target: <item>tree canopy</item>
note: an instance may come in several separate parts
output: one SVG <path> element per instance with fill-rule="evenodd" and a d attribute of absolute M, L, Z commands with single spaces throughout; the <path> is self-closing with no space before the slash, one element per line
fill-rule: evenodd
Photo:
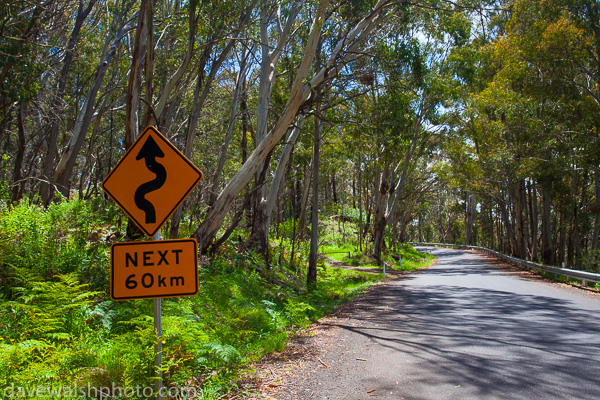
<path fill-rule="evenodd" d="M 600 6 L 593 0 L 529 0 L 391 1 L 307 1 L 49 0 L 4 2 L 0 7 L 0 126 L 2 155 L 0 167 L 3 201 L 16 204 L 24 197 L 47 206 L 69 196 L 85 199 L 101 196 L 100 183 L 145 125 L 154 125 L 203 171 L 205 179 L 164 228 L 164 236 L 197 238 L 202 253 L 215 252 L 236 232 L 243 232 L 246 248 L 258 251 L 269 264 L 272 231 L 285 221 L 298 221 L 298 240 L 304 240 L 305 228 L 318 210 L 343 206 L 361 213 L 360 243 L 378 260 L 398 241 L 446 241 L 484 245 L 524 258 L 581 268 L 596 268 L 600 229 Z M 135 229 L 120 233 L 135 238 Z"/>

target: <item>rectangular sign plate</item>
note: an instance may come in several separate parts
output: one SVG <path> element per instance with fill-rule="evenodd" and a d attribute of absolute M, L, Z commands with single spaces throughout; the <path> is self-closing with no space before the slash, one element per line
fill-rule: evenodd
<path fill-rule="evenodd" d="M 113 244 L 111 248 L 111 298 L 118 301 L 123 300 L 170 297 L 194 295 L 198 294 L 198 269 L 197 242 L 193 239 L 176 239 L 174 240 L 146 241 L 142 242 L 126 242 Z"/>

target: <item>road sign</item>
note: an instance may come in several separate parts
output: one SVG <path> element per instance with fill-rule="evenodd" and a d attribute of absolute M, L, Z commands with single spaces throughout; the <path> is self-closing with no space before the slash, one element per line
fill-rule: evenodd
<path fill-rule="evenodd" d="M 152 238 L 202 178 L 202 173 L 176 148 L 161 134 L 154 127 L 149 126 L 139 137 L 111 171 L 102 183 L 103 189 L 140 228 L 148 236 Z"/>
<path fill-rule="evenodd" d="M 169 240 L 114 243 L 111 248 L 111 299 L 116 300 L 125 300 L 196 295 L 198 291 L 198 283 L 197 242 L 193 239 L 175 239 Z"/>

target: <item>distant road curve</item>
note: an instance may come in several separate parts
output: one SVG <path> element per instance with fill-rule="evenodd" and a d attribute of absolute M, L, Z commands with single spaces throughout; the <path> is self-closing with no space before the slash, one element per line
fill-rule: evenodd
<path fill-rule="evenodd" d="M 534 269 L 551 273 L 565 277 L 579 279 L 585 282 L 593 282 L 600 283 L 600 274 L 574 269 L 557 267 L 538 263 L 510 256 L 488 248 L 477 246 L 462 245 L 438 243 L 425 243 L 411 242 L 410 244 L 414 246 L 429 247 L 438 247 L 464 249 L 480 251 L 489 254 L 494 255 L 503 260 L 508 262 L 525 268 Z"/>

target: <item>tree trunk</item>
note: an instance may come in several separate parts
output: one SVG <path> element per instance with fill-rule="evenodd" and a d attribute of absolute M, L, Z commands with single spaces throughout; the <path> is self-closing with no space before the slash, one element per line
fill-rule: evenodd
<path fill-rule="evenodd" d="M 332 190 L 333 202 L 336 204 L 338 204 L 338 197 L 336 185 L 336 175 L 335 173 L 331 175 Z"/>
<path fill-rule="evenodd" d="M 312 289 L 316 288 L 317 278 L 318 241 L 319 202 L 318 190 L 319 188 L 319 160 L 322 125 L 319 117 L 320 113 L 320 102 L 318 101 L 316 105 L 313 139 L 314 143 L 313 154 L 313 169 L 312 176 L 313 180 L 312 197 L 311 228 L 311 236 L 309 258 L 307 277 L 307 288 Z"/>
<path fill-rule="evenodd" d="M 356 185 L 355 174 L 352 179 L 352 208 L 355 209 L 356 209 Z"/>
<path fill-rule="evenodd" d="M 373 255 L 380 265 L 382 262 L 382 253 L 385 243 L 385 228 L 387 224 L 387 217 L 385 210 L 385 201 L 389 191 L 389 185 L 388 181 L 389 175 L 389 169 L 387 165 L 382 174 L 381 181 L 378 188 L 375 189 L 379 192 L 376 194 L 375 205 L 374 228 L 374 232 Z"/>
<path fill-rule="evenodd" d="M 421 127 L 421 122 L 424 115 L 425 104 L 421 103 L 415 121 L 412 127 L 413 136 L 408 150 L 405 154 L 404 160 L 396 166 L 396 171 L 402 164 L 402 170 L 397 183 L 392 190 L 387 200 L 387 205 L 384 210 L 384 201 L 381 202 L 382 215 L 376 215 L 374 239 L 374 256 L 381 263 L 381 253 L 385 244 L 385 229 L 388 221 L 393 214 L 402 195 L 406 179 L 409 173 L 409 165 L 419 142 Z M 382 201 L 385 194 L 390 190 L 388 182 L 389 176 L 389 169 L 386 167 L 382 181 L 382 186 L 380 190 Z"/>
<path fill-rule="evenodd" d="M 566 256 L 566 245 L 567 241 L 566 234 L 566 224 L 564 212 L 561 212 L 559 218 L 558 229 L 558 234 L 559 234 L 557 247 L 558 251 L 558 259 L 557 261 L 559 265 L 557 265 L 561 267 L 565 264 Z"/>
<path fill-rule="evenodd" d="M 240 98 L 241 120 L 241 129 L 242 131 L 240 144 L 241 154 L 241 164 L 243 165 L 246 161 L 248 157 L 248 143 L 247 136 L 249 132 L 253 138 L 254 136 L 253 129 L 252 125 L 250 121 L 249 111 L 247 103 L 247 95 L 246 80 L 243 76 L 242 89 Z"/>
<path fill-rule="evenodd" d="M 127 91 L 126 96 L 125 121 L 125 135 L 124 140 L 125 150 L 127 150 L 132 146 L 139 135 L 139 117 L 143 67 L 145 60 L 146 42 L 147 38 L 146 29 L 146 15 L 148 11 L 150 0 L 141 0 L 137 26 L 133 50 Z M 128 219 L 126 230 L 126 237 L 131 240 L 139 238 L 143 236 L 142 232 L 132 220 Z"/>
<path fill-rule="evenodd" d="M 249 245 L 255 248 L 258 253 L 262 255 L 268 267 L 270 264 L 270 259 L 268 243 L 268 234 L 269 222 L 267 214 L 267 198 L 257 194 L 261 189 L 266 187 L 266 175 L 268 171 L 268 168 L 263 168 L 261 174 L 256 179 L 254 194 L 253 198 L 254 208 L 251 234 L 248 240 Z M 272 153 L 269 153 L 265 160 L 263 165 L 267 165 L 269 164 Z"/>
<path fill-rule="evenodd" d="M 593 231 L 592 240 L 591 250 L 594 251 L 598 250 L 599 246 L 600 226 L 600 169 L 596 168 L 594 171 L 595 195 L 595 203 L 594 207 L 595 211 Z"/>
<path fill-rule="evenodd" d="M 267 199 L 266 211 L 267 219 L 267 225 L 266 229 L 268 232 L 268 227 L 275 204 L 276 203 L 281 185 L 284 181 L 285 172 L 288 168 L 290 158 L 296 142 L 301 132 L 302 127 L 304 123 L 304 117 L 302 114 L 288 136 L 272 181 Z"/>
<path fill-rule="evenodd" d="M 577 258 L 577 254 L 579 246 L 579 226 L 577 193 L 579 186 L 579 175 L 575 165 L 574 167 L 571 189 L 571 218 L 567 243 L 567 265 L 571 268 L 575 268 Z"/>
<path fill-rule="evenodd" d="M 147 114 L 146 125 L 157 125 L 158 130 L 164 129 L 167 120 L 165 111 L 169 108 L 167 105 L 173 91 L 186 72 L 195 53 L 196 36 L 197 32 L 199 15 L 195 15 L 198 2 L 191 1 L 189 6 L 188 15 L 188 36 L 187 41 L 188 45 L 181 64 L 177 70 L 167 81 L 164 86 L 152 113 Z M 146 91 L 146 100 L 147 104 L 152 104 L 152 85 L 154 45 L 149 45 L 146 60 L 146 81 L 148 85 Z M 147 43 L 152 44 L 152 25 L 153 21 L 151 8 L 146 22 L 148 26 L 147 33 Z"/>
<path fill-rule="evenodd" d="M 506 232 L 506 242 L 507 240 L 506 252 L 510 253 L 514 256 L 518 257 L 517 250 L 517 242 L 514 230 L 511 222 L 509 216 L 505 201 L 502 198 L 499 203 L 501 214 Z"/>
<path fill-rule="evenodd" d="M 495 235 L 494 233 L 495 227 L 493 213 L 493 208 L 490 204 L 489 210 L 490 228 L 490 247 L 491 249 L 495 249 L 495 238 L 494 240 Z"/>
<path fill-rule="evenodd" d="M 542 216 L 542 250 L 541 248 L 542 256 L 542 260 L 544 264 L 551 265 L 554 263 L 552 240 L 551 221 L 551 209 L 550 194 L 547 188 L 542 184 L 542 201 L 543 205 Z"/>
<path fill-rule="evenodd" d="M 371 218 L 373 206 L 373 202 L 370 198 L 374 195 L 369 196 L 367 185 L 365 185 L 364 192 L 365 192 L 364 197 L 364 203 L 366 214 L 365 223 L 363 233 L 363 237 L 365 240 L 365 252 L 367 248 L 367 235 L 368 235 L 371 223 Z"/>
<path fill-rule="evenodd" d="M 523 199 L 524 199 L 523 193 L 524 187 L 524 180 L 521 179 L 516 182 L 514 186 L 515 212 L 516 233 L 514 250 L 515 256 L 522 259 L 526 259 L 526 253 L 524 219 L 523 220 L 524 203 Z"/>
<path fill-rule="evenodd" d="M 467 194 L 467 199 L 465 223 L 466 227 L 466 245 L 474 245 L 473 231 L 475 208 L 476 204 L 475 200 L 475 196 L 472 194 Z"/>
<path fill-rule="evenodd" d="M 54 112 L 57 116 L 63 115 L 65 110 L 64 98 L 66 90 L 66 85 L 74 55 L 73 52 L 79 38 L 79 34 L 85 20 L 94 6 L 97 0 L 90 0 L 88 6 L 84 9 L 83 1 L 80 0 L 74 26 L 68 42 L 58 83 L 58 89 L 53 101 L 52 108 Z M 46 181 L 42 182 L 40 194 L 45 205 L 48 205 L 52 199 L 54 192 L 54 163 L 57 150 L 57 146 L 60 127 L 60 117 L 55 116 L 50 125 L 47 142 L 47 149 L 46 156 L 43 167 L 43 176 Z"/>
<path fill-rule="evenodd" d="M 298 232 L 297 236 L 300 238 L 304 237 L 306 225 L 306 219 L 308 204 L 308 200 L 311 189 L 312 169 L 313 162 L 311 158 L 311 163 L 306 167 L 303 180 L 303 190 L 300 202 L 300 214 L 298 218 Z"/>
<path fill-rule="evenodd" d="M 530 247 L 531 251 L 530 258 L 531 261 L 535 261 L 538 259 L 537 254 L 538 250 L 537 235 L 537 225 L 538 221 L 537 200 L 536 194 L 535 183 L 531 180 L 529 180 L 528 185 L 528 199 L 529 205 L 530 227 Z"/>
<path fill-rule="evenodd" d="M 127 150 L 133 145 L 139 134 L 139 108 L 141 93 L 142 77 L 143 65 L 145 61 L 146 41 L 147 37 L 146 32 L 146 15 L 150 0 L 141 0 L 138 20 L 129 76 L 128 89 L 126 95 L 125 124 L 125 150 Z"/>
<path fill-rule="evenodd" d="M 283 178 L 285 172 L 285 168 L 294 144 L 288 146 L 288 142 L 285 147 L 279 164 L 268 195 L 263 195 L 263 191 L 267 190 L 266 181 L 266 176 L 269 169 L 270 156 L 264 161 L 261 173 L 256 179 L 254 195 L 254 208 L 251 234 L 248 240 L 249 244 L 254 247 L 259 254 L 263 254 L 268 265 L 268 235 L 271 218 L 271 214 L 275 206 L 280 184 Z M 294 142 L 300 130 L 292 130 L 288 138 L 295 136 Z"/>
<path fill-rule="evenodd" d="M 240 68 L 236 82 L 236 86 L 233 98 L 232 109 L 226 134 L 224 142 L 222 146 L 221 152 L 217 167 L 213 179 L 213 183 L 208 202 L 208 206 L 211 207 L 216 199 L 219 183 L 225 163 L 229 144 L 233 131 L 237 114 L 237 107 L 243 79 L 245 79 L 244 74 L 245 74 L 246 56 L 245 51 L 243 53 Z"/>
<path fill-rule="evenodd" d="M 258 93 L 258 104 L 256 117 L 257 123 L 255 141 L 257 147 L 267 135 L 267 125 L 269 113 L 269 106 L 275 81 L 277 65 L 290 32 L 297 15 L 298 5 L 294 4 L 284 28 L 280 34 L 277 46 L 272 51 L 269 42 L 269 20 L 271 11 L 268 6 L 267 2 L 263 0 L 261 9 L 260 36 L 262 57 Z M 254 201 L 252 227 L 249 243 L 254 246 L 258 252 L 268 257 L 268 232 L 270 220 L 270 214 L 274 206 L 275 198 L 271 199 L 271 210 L 267 210 L 269 203 L 267 196 L 266 176 L 270 167 L 269 158 L 261 162 L 256 174 L 255 190 L 253 191 Z M 279 182 L 276 182 L 275 197 L 279 188 Z"/>
<path fill-rule="evenodd" d="M 302 181 L 299 175 L 297 169 L 295 172 L 295 187 L 292 199 L 292 203 L 293 207 L 292 214 L 293 218 L 297 219 L 300 214 L 300 208 L 302 196 Z"/>
<path fill-rule="evenodd" d="M 362 250 L 363 229 L 362 231 L 363 217 L 362 191 L 362 178 L 361 157 L 359 151 L 357 167 L 358 171 L 358 192 L 359 200 L 358 198 L 359 210 L 358 235 L 359 250 L 362 254 L 363 248 Z M 354 193 L 353 197 L 353 201 L 356 194 Z"/>
<path fill-rule="evenodd" d="M 23 116 L 24 112 L 24 103 L 20 102 L 17 114 L 17 131 L 18 135 L 17 150 L 13 171 L 12 203 L 16 203 L 22 198 L 23 185 L 21 181 L 22 177 L 22 168 L 26 146 L 26 139 L 24 126 L 23 122 L 24 120 Z"/>
<path fill-rule="evenodd" d="M 97 95 L 109 66 L 116 53 L 119 43 L 128 31 L 132 29 L 132 25 L 134 18 L 132 18 L 119 29 L 113 42 L 98 66 L 94 81 L 78 114 L 73 131 L 67 146 L 58 164 L 54 175 L 54 179 L 58 186 L 58 188 L 65 197 L 68 197 L 71 175 L 79 153 L 84 142 L 95 110 L 95 103 Z M 134 128 L 130 125 L 131 130 L 130 135 L 135 134 L 137 138 L 137 120 Z M 132 123 L 137 117 L 137 113 L 130 115 L 128 121 Z M 127 143 L 128 137 L 126 132 L 126 146 L 130 146 L 133 143 Z M 104 48 L 106 49 L 109 42 L 107 41 Z M 130 100 L 135 96 L 132 94 Z M 131 107 L 137 109 L 136 105 Z M 138 92 L 139 98 L 139 88 L 137 88 Z"/>

